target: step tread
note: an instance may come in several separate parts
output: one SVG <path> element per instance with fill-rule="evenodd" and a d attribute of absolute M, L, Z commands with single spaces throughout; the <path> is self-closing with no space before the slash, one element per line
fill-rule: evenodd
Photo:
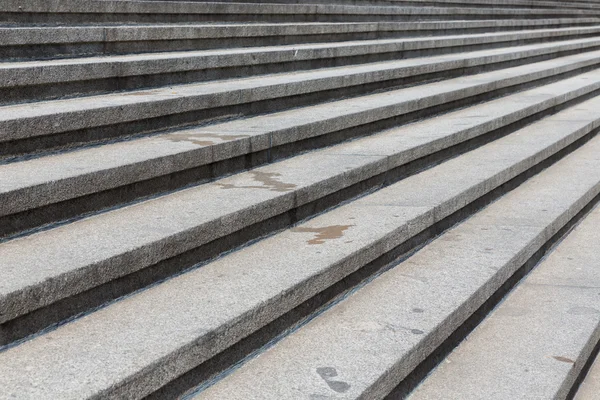
<path fill-rule="evenodd" d="M 103 394 L 118 396 L 135 389 L 148 393 L 211 356 L 315 294 L 354 270 L 383 254 L 407 239 L 540 161 L 585 133 L 580 127 L 599 124 L 596 113 L 599 100 L 594 100 L 557 114 L 492 143 L 321 215 L 292 229 L 287 230 L 150 289 L 141 292 L 34 339 L 0 353 L 0 386 L 6 388 L 5 393 L 60 394 L 62 398 L 79 398 L 104 390 Z M 599 189 L 600 173 L 595 157 L 600 153 L 600 140 L 595 140 L 553 169 L 556 173 L 545 173 L 555 184 L 547 185 L 547 178 L 537 184 L 540 188 L 532 193 L 548 193 L 548 200 L 558 191 L 571 201 Z M 547 221 L 551 213 L 547 213 L 520 234 L 511 233 L 510 238 L 520 238 Z M 60 382 L 63 376 L 70 376 L 69 382 Z M 21 264 L 18 276 L 26 275 Z M 575 171 L 582 179 L 571 179 Z M 153 318 L 147 318 L 148 310 L 152 310 Z M 224 328 L 229 335 L 218 335 Z M 327 227 L 336 229 L 328 235 Z M 28 368 L 29 374 L 19 373 Z M 211 307 L 198 307 L 200 303 Z"/>
<path fill-rule="evenodd" d="M 495 33 L 440 36 L 433 38 L 414 38 L 329 42 L 321 44 L 306 44 L 228 49 L 133 54 L 16 62 L 0 62 L 0 78 L 3 82 L 3 88 L 98 79 L 113 77 L 122 77 L 228 67 L 255 65 L 280 62 L 294 62 L 302 60 L 330 58 L 352 55 L 383 53 L 392 49 L 387 46 L 393 46 L 395 51 L 438 48 L 476 44 L 480 42 L 500 42 L 523 39 L 543 38 L 600 33 L 600 26 L 546 29 Z M 552 47 L 565 41 L 522 46 L 523 48 Z M 567 42 L 582 43 L 598 41 L 597 37 L 582 39 L 572 39 Z M 458 59 L 460 53 L 454 53 L 439 59 Z M 491 54 L 501 53 L 506 47 L 500 49 L 484 50 Z M 413 59 L 394 61 L 410 65 Z M 432 62 L 439 56 L 433 56 L 425 59 Z"/>
<path fill-rule="evenodd" d="M 198 394 L 195 399 L 289 399 L 308 396 L 319 398 L 340 395 L 346 398 L 382 398 L 387 394 L 469 317 L 516 270 L 571 218 L 600 192 L 600 138 L 596 137 L 583 147 L 523 184 L 465 222 L 445 233 L 414 255 L 350 295 L 245 364 L 215 385 Z"/>
<path fill-rule="evenodd" d="M 389 105 L 372 100 L 395 93 L 394 104 L 410 101 L 411 94 L 405 95 L 407 88 L 383 95 L 377 94 L 280 112 L 263 116 L 251 117 L 243 120 L 212 125 L 205 128 L 184 129 L 170 133 L 95 147 L 24 161 L 0 165 L 0 195 L 3 205 L 0 216 L 71 198 L 162 175 L 184 169 L 237 156 L 295 140 L 290 128 L 298 132 L 303 127 L 351 116 L 356 113 Z M 553 94 L 553 88 L 558 88 L 557 94 L 565 94 L 565 87 L 573 92 L 594 84 L 597 73 L 591 72 L 548 86 L 512 96 L 519 104 L 526 105 L 527 93 L 532 93 L 534 101 L 540 100 L 535 97 Z M 132 169 L 134 165 L 138 166 L 119 179 L 114 174 L 104 175 L 118 168 L 127 166 Z M 439 82 L 410 89 L 408 93 L 417 91 L 422 96 Z M 162 167 L 151 169 L 147 163 L 152 160 L 161 160 L 167 164 Z M 460 54 L 459 60 L 468 60 L 475 55 L 485 56 L 486 52 Z M 185 156 L 188 161 L 166 163 L 166 158 Z M 443 56 L 429 61 L 441 60 L 450 61 L 453 57 Z M 326 134 L 326 129 L 312 130 L 313 134 Z M 509 104 L 508 100 L 497 100 L 502 104 Z M 470 123 L 477 122 L 470 117 Z"/>
<path fill-rule="evenodd" d="M 597 267 L 600 262 L 600 207 L 597 207 L 508 295 L 503 301 L 423 382 L 410 397 L 410 400 L 429 400 L 453 398 L 468 399 L 548 398 L 566 398 L 574 382 L 600 338 L 600 297 L 597 292 L 600 285 L 600 272 Z"/>
<path fill-rule="evenodd" d="M 102 125 L 108 120 L 114 123 L 132 121 L 200 109 L 257 101 L 330 88 L 336 88 L 353 83 L 350 74 L 354 71 L 360 82 L 365 82 L 358 71 L 376 71 L 371 64 L 348 67 L 339 67 L 306 72 L 287 73 L 214 82 L 192 84 L 86 97 L 0 107 L 0 129 L 5 132 L 0 138 L 4 141 L 27 138 Z M 423 90 L 439 92 L 467 88 L 483 88 L 486 82 L 498 82 L 496 86 L 508 86 L 512 82 L 539 79 L 559 71 L 566 71 L 597 63 L 600 51 L 592 51 L 497 71 L 447 80 L 437 83 L 404 89 L 403 94 L 408 99 L 423 98 Z M 395 92 L 380 94 L 381 98 L 393 98 Z"/>

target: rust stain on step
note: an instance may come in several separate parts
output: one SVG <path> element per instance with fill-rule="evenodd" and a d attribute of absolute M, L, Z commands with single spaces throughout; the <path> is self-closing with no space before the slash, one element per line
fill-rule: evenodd
<path fill-rule="evenodd" d="M 208 146 L 216 144 L 218 140 L 225 142 L 241 139 L 249 137 L 249 135 L 222 135 L 206 133 L 196 134 L 179 134 L 176 133 L 165 136 L 168 140 L 175 142 L 191 142 L 191 143 L 203 146 Z"/>
<path fill-rule="evenodd" d="M 341 238 L 344 234 L 347 229 L 355 225 L 335 225 L 319 228 L 306 228 L 300 227 L 292 229 L 292 232 L 307 233 L 314 233 L 317 235 L 312 239 L 306 242 L 311 245 L 323 244 L 325 241 L 330 240 Z"/>
<path fill-rule="evenodd" d="M 297 187 L 297 185 L 283 182 L 278 179 L 282 174 L 276 173 L 270 173 L 258 171 L 251 171 L 249 172 L 252 176 L 252 179 L 262 184 L 263 185 L 245 185 L 239 186 L 232 184 L 217 183 L 221 188 L 226 189 L 242 188 L 245 189 L 265 189 L 277 192 L 286 192 L 291 191 Z"/>

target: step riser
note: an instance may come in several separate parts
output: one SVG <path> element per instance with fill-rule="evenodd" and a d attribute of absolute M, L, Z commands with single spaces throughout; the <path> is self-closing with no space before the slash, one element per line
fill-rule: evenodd
<path fill-rule="evenodd" d="M 359 182 L 329 195 L 242 229 L 225 237 L 214 240 L 197 248 L 94 288 L 6 322 L 0 325 L 0 345 L 5 345 L 42 330 L 47 327 L 99 306 L 118 297 L 123 296 L 179 273 L 199 263 L 203 263 L 223 253 L 244 245 L 258 238 L 288 227 L 346 201 L 371 191 L 397 182 L 426 168 L 500 138 L 546 116 L 575 105 L 600 93 L 600 89 L 582 96 L 543 110 L 500 128 L 487 132 L 468 140 L 374 176 L 370 176 Z M 410 246 L 414 247 L 430 238 L 429 233 L 424 233 L 424 239 L 410 240 Z M 439 226 L 429 230 L 435 236 L 440 230 Z M 411 249 L 405 244 L 401 251 L 405 252 Z M 497 196 L 506 192 L 499 188 Z M 458 213 L 462 217 L 466 217 L 465 213 Z M 444 223 L 440 226 L 448 227 L 448 223 Z M 402 253 L 395 252 L 393 258 Z M 420 115 L 413 118 L 420 119 Z"/>
<path fill-rule="evenodd" d="M 106 141 L 121 136 L 130 136 L 203 122 L 212 122 L 245 115 L 268 112 L 312 104 L 325 99 L 329 100 L 360 93 L 355 91 L 374 90 L 378 87 L 392 86 L 390 80 L 369 85 L 363 84 L 343 88 L 341 84 L 350 85 L 349 79 L 337 79 L 333 89 L 309 93 L 307 83 L 294 86 L 305 94 L 269 99 L 277 96 L 277 91 L 281 88 L 275 87 L 275 94 L 259 93 L 254 89 L 242 97 L 249 103 L 239 104 L 239 96 L 237 92 L 233 96 L 229 93 L 219 96 L 215 96 L 209 101 L 198 102 L 195 98 L 195 103 L 205 107 L 207 103 L 231 103 L 213 108 L 197 109 L 181 113 L 147 118 L 111 125 L 32 137 L 27 139 L 4 142 L 0 143 L 0 156 L 7 158 L 38 151 L 69 147 L 85 143 Z M 600 59 L 592 59 L 566 67 L 562 67 L 555 70 L 533 75 L 527 79 L 540 83 L 592 69 L 600 63 Z M 49 124 L 55 117 L 45 116 L 24 122 L 20 120 L 16 124 L 11 121 L 2 128 L 12 132 L 37 135 L 52 128 Z M 123 107 L 113 108 L 108 112 L 104 111 L 102 117 L 95 111 L 79 113 L 77 119 L 69 118 L 73 124 L 86 123 L 92 117 L 97 125 L 99 118 L 104 121 L 116 118 L 123 114 Z M 181 110 L 181 100 L 170 104 L 162 103 L 163 107 L 150 109 L 150 113 L 166 115 L 169 111 Z M 500 87 L 514 86 L 514 82 L 524 82 L 520 77 L 517 81 L 509 79 L 503 82 Z M 314 90 L 324 88 L 323 81 L 313 82 Z M 66 114 L 62 114 L 60 120 L 64 122 L 57 126 L 66 126 L 65 119 Z M 382 79 L 376 75 L 371 74 L 369 79 Z M 292 92 L 290 84 L 286 84 L 287 93 Z M 15 131 L 12 126 L 20 126 L 19 130 Z M 136 111 L 136 117 L 145 111 Z M 363 76 L 359 79 L 364 82 Z"/>
<path fill-rule="evenodd" d="M 40 75 L 32 71 L 31 79 L 27 79 L 28 71 L 0 71 L 0 79 L 4 79 L 8 82 L 15 82 L 13 76 L 23 82 L 28 82 L 27 86 L 10 84 L 0 88 L 0 105 L 36 100 L 47 100 L 76 95 L 89 95 L 162 86 L 275 73 L 314 69 L 430 56 L 472 51 L 566 40 L 581 39 L 596 36 L 596 32 L 591 34 L 558 36 L 536 39 L 526 39 L 495 43 L 484 43 L 476 45 L 443 47 L 431 49 L 403 50 L 400 55 L 398 51 L 380 52 L 355 56 L 322 57 L 318 55 L 308 60 L 281 62 L 287 57 L 276 57 L 272 62 L 266 61 L 270 58 L 265 56 L 265 63 L 260 63 L 255 59 L 247 60 L 253 64 L 245 65 L 246 56 L 237 62 L 233 56 L 231 61 L 223 60 L 223 65 L 208 69 L 197 69 L 178 71 L 170 66 L 162 69 L 171 72 L 155 73 L 156 67 L 146 67 L 150 70 L 146 74 L 142 64 L 137 75 L 123 76 L 113 76 L 106 79 L 61 81 L 37 85 L 33 84 Z M 506 63 L 490 63 L 483 67 L 444 71 L 443 76 L 433 73 L 418 77 L 403 78 L 401 82 L 388 81 L 366 87 L 365 91 L 411 84 L 424 81 L 458 76 L 458 75 L 514 66 L 529 62 L 535 62 L 557 57 L 573 54 L 579 51 L 591 51 L 599 48 L 590 44 L 568 51 L 563 51 Z M 56 67 L 56 73 L 68 77 L 77 75 L 64 72 L 64 68 Z M 206 64 L 198 58 L 194 63 L 198 65 Z M 355 91 L 346 94 L 340 93 L 340 96 L 365 92 Z M 116 66 L 106 66 L 114 71 Z M 52 74 L 47 67 L 45 74 Z"/>
<path fill-rule="evenodd" d="M 274 339 L 284 337 L 296 326 L 302 324 L 329 307 L 331 302 L 370 281 L 388 269 L 393 267 L 433 239 L 463 221 L 523 183 L 527 180 L 578 148 L 597 135 L 600 128 L 590 133 L 534 167 L 509 181 L 409 239 L 375 260 L 357 270 L 282 316 L 208 360 L 148 396 L 148 399 L 174 398 L 183 395 L 197 387 L 201 387 Z M 496 294 L 477 311 L 473 318 L 483 318 L 480 313 L 487 313 L 499 301 L 504 290 L 508 291 L 510 286 L 518 283 L 519 275 L 532 268 L 561 237 L 585 215 L 600 199 L 600 194 L 584 206 L 584 208 L 530 258 Z M 406 395 L 409 381 L 407 377 L 386 399 L 391 400 L 401 398 Z M 432 360 L 428 359 L 417 368 L 432 368 Z M 464 338 L 469 332 L 461 327 L 456 332 Z M 439 347 L 437 351 L 445 350 L 444 345 L 450 345 L 450 340 Z M 467 327 L 472 320 L 468 320 L 462 326 Z M 430 357 L 435 358 L 436 352 Z"/>
<path fill-rule="evenodd" d="M 526 23 L 503 26 L 499 24 L 495 26 L 443 28 L 406 30 L 383 27 L 372 31 L 344 33 L 310 34 L 296 35 L 287 31 L 281 35 L 219 38 L 204 38 L 199 32 L 197 37 L 166 39 L 169 35 L 167 29 L 163 36 L 149 40 L 134 40 L 90 41 L 83 39 L 79 39 L 74 43 L 67 41 L 59 43 L 32 43 L 16 45 L 2 44 L 0 48 L 0 60 L 21 59 L 36 59 L 102 55 L 114 55 L 136 53 L 195 50 L 203 50 L 223 48 L 250 47 L 347 41 L 421 37 L 426 36 L 441 36 L 461 34 L 469 34 L 503 32 L 519 30 L 595 26 L 599 21 L 587 22 L 583 21 L 572 20 L 568 22 L 550 22 L 546 24 L 536 24 Z M 27 37 L 27 32 L 22 34 Z M 48 35 L 54 34 L 49 31 Z"/>
<path fill-rule="evenodd" d="M 351 139 L 372 134 L 385 129 L 419 120 L 436 114 L 483 101 L 535 85 L 531 83 L 526 85 L 502 89 L 420 110 L 346 129 L 326 133 L 316 137 L 274 147 L 257 152 L 235 156 L 222 161 L 195 167 L 109 190 L 96 192 L 92 194 L 14 214 L 0 217 L 0 238 L 8 238 L 46 225 L 69 220 L 152 196 L 196 184 L 207 182 L 229 174 L 248 169 L 296 155 L 303 152 L 336 144 Z M 529 122 L 599 94 L 597 89 L 589 93 L 581 93 L 580 97 L 573 99 L 561 98 L 562 103 L 538 112 L 522 120 Z M 24 198 L 44 195 L 37 193 L 24 193 Z M 570 72 L 568 76 L 577 74 L 581 71 Z M 156 169 L 149 163 L 145 168 Z M 20 203 L 20 200 L 10 200 L 11 203 Z M 78 185 L 70 181 L 69 186 Z M 197 158 L 192 153 L 189 158 Z M 363 190 L 371 186 L 367 185 Z"/>
<path fill-rule="evenodd" d="M 490 15 L 480 14 L 463 14 L 459 13 L 436 15 L 390 15 L 322 14 L 208 14 L 83 14 L 71 13 L 67 14 L 53 13 L 12 13 L 0 12 L 0 23 L 20 25 L 64 25 L 87 24 L 108 24 L 135 23 L 142 24 L 165 23 L 237 22 L 267 22 L 272 23 L 309 22 L 379 22 L 456 21 L 469 21 L 490 19 Z M 540 10 L 540 14 L 501 14 L 493 15 L 494 19 L 502 20 L 525 19 L 571 18 L 578 16 L 577 12 L 559 11 L 552 13 L 544 13 Z M 590 9 L 589 14 L 595 16 L 599 13 Z"/>

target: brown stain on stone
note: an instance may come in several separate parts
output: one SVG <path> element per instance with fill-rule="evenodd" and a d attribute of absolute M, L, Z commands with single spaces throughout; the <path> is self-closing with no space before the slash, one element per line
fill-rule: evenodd
<path fill-rule="evenodd" d="M 188 142 L 199 145 L 204 146 L 208 146 L 217 144 L 217 140 L 224 142 L 243 139 L 249 137 L 249 135 L 223 135 L 206 133 L 194 134 L 179 134 L 175 133 L 164 136 L 169 140 L 175 142 Z"/>
<path fill-rule="evenodd" d="M 566 357 L 560 356 L 554 356 L 552 357 L 558 361 L 568 363 L 575 364 L 575 361 Z"/>
<path fill-rule="evenodd" d="M 315 233 L 316 237 L 306 242 L 311 245 L 316 245 L 325 243 L 325 241 L 330 240 L 337 239 L 343 237 L 345 231 L 355 225 L 335 225 L 319 228 L 304 228 L 300 227 L 291 229 L 293 232 L 306 233 Z"/>
<path fill-rule="evenodd" d="M 276 173 L 270 173 L 258 171 L 252 171 L 248 172 L 252 175 L 252 179 L 262 184 L 263 185 L 250 185 L 238 186 L 234 184 L 217 183 L 223 189 L 232 189 L 236 188 L 249 189 L 265 189 L 277 192 L 287 192 L 291 191 L 297 187 L 297 185 L 283 182 L 278 179 L 282 174 Z"/>

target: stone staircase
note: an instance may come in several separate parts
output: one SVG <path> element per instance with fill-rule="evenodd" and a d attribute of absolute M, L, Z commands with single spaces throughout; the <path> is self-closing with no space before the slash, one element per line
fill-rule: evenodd
<path fill-rule="evenodd" d="M 0 8 L 0 399 L 411 399 L 600 399 L 600 307 L 600 79 L 600 1 L 508 0 L 258 0 L 252 1 L 2 0 Z"/>

